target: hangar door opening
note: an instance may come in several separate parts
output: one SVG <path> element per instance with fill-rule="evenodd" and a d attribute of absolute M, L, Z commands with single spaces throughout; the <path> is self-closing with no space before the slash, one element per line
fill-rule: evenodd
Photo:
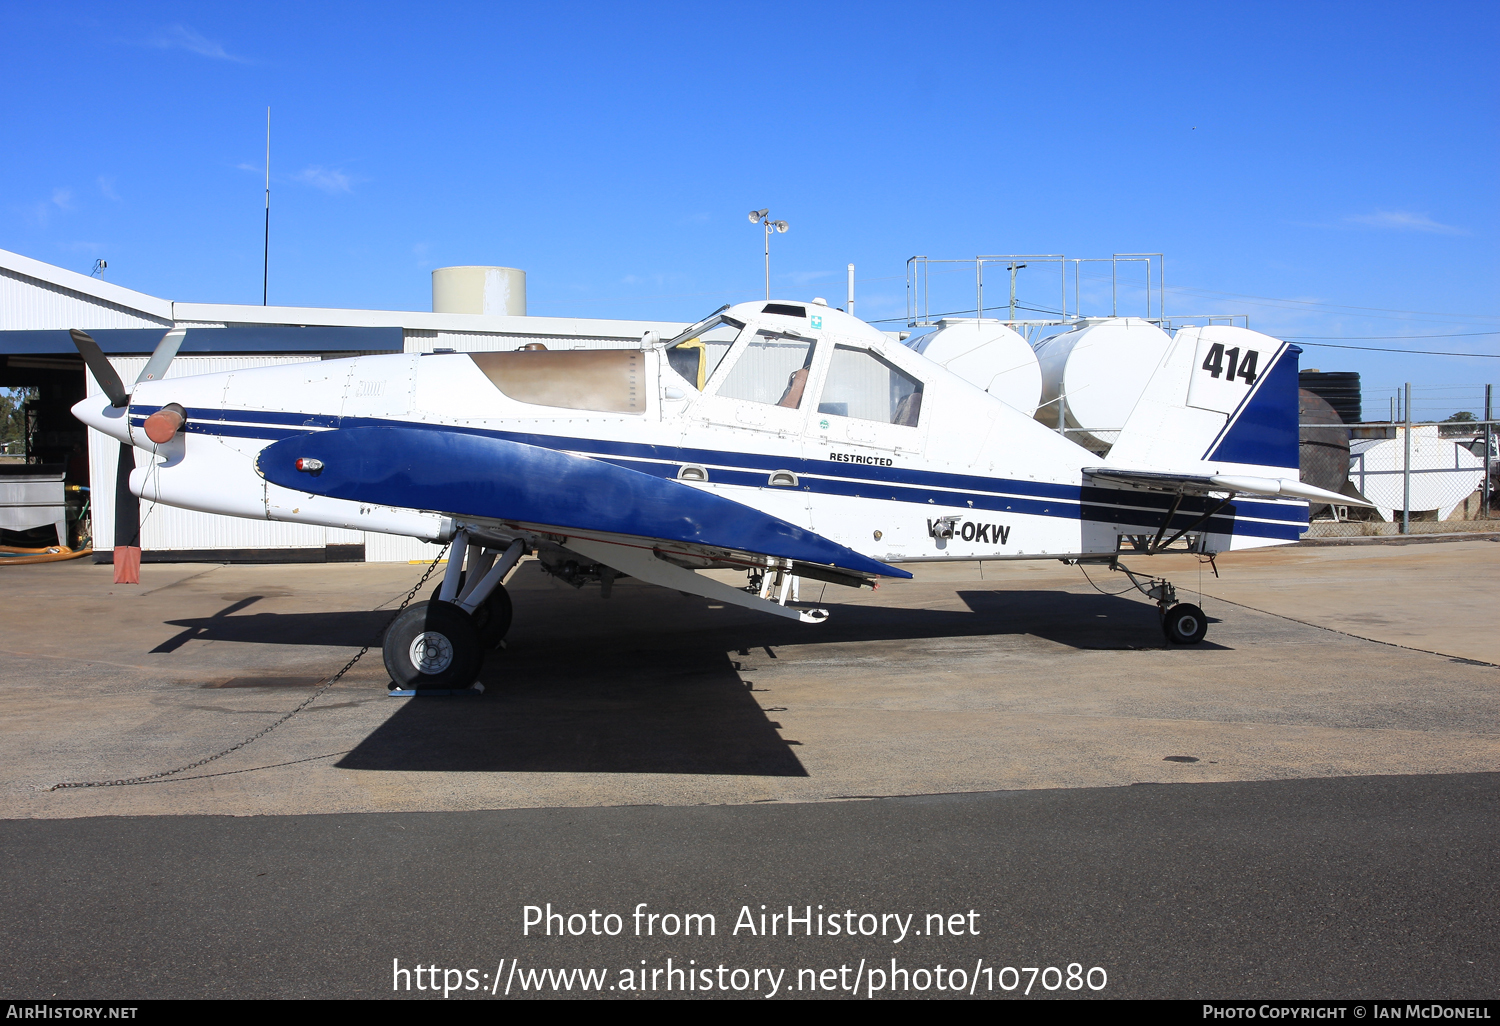
<path fill-rule="evenodd" d="M 71 414 L 71 407 L 85 396 L 86 372 L 78 355 L 9 355 L 0 356 L 0 471 L 0 546 L 28 549 L 59 545 L 80 549 L 89 545 L 89 499 L 90 471 L 86 430 Z"/>

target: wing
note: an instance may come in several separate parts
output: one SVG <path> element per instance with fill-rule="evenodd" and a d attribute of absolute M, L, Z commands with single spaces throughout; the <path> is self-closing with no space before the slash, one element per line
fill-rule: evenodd
<path fill-rule="evenodd" d="M 565 536 L 567 547 L 646 581 L 744 604 L 746 593 L 714 582 L 677 563 L 705 565 L 717 559 L 755 567 L 774 559 L 797 575 L 859 585 L 876 576 L 907 577 L 911 574 L 864 555 L 823 536 L 716 493 L 597 460 L 472 430 L 418 425 L 389 425 L 327 430 L 286 438 L 268 446 L 258 455 L 257 470 L 269 482 L 302 492 L 354 501 L 439 512 L 458 518 L 472 518 Z"/>
<path fill-rule="evenodd" d="M 1373 505 L 1363 500 L 1291 480 L 1231 475 L 1209 475 L 1096 467 L 1083 469 L 1083 474 L 1096 480 L 1150 490 L 1203 496 L 1213 492 L 1302 499 L 1306 501 L 1347 505 Z"/>

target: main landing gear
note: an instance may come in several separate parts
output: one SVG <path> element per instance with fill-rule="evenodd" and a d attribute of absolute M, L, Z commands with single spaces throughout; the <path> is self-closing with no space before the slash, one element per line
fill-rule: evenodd
<path fill-rule="evenodd" d="M 1183 645 L 1196 644 L 1204 639 L 1207 629 L 1207 618 L 1199 606 L 1191 603 L 1177 603 L 1176 588 L 1163 578 L 1143 578 L 1117 562 L 1110 567 L 1125 573 L 1135 588 L 1157 603 L 1162 630 L 1167 642 Z"/>
<path fill-rule="evenodd" d="M 512 621 L 512 603 L 501 582 L 523 555 L 526 546 L 517 539 L 502 551 L 471 541 L 467 532 L 461 530 L 454 539 L 445 577 L 429 601 L 412 604 L 392 623 L 383 640 L 383 658 L 396 690 L 464 690 L 475 683 L 486 651 L 500 647 Z"/>

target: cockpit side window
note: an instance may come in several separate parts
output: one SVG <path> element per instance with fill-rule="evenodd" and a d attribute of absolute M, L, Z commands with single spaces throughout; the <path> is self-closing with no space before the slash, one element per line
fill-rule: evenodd
<path fill-rule="evenodd" d="M 817 410 L 823 414 L 912 427 L 917 426 L 921 408 L 922 384 L 872 352 L 851 346 L 836 345 Z"/>
<path fill-rule="evenodd" d="M 701 392 L 744 327 L 742 322 L 728 317 L 716 317 L 705 326 L 694 329 L 691 337 L 670 345 L 666 352 L 670 367 Z"/>
<path fill-rule="evenodd" d="M 718 391 L 720 396 L 795 409 L 801 408 L 814 350 L 814 339 L 760 328 L 745 344 L 745 350 L 737 359 Z"/>

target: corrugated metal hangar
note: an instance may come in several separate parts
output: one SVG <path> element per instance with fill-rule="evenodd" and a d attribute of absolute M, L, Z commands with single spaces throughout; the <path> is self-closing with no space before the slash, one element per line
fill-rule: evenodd
<path fill-rule="evenodd" d="M 506 351 L 537 342 L 552 348 L 635 348 L 648 330 L 670 338 L 684 323 L 525 316 L 524 273 L 506 268 L 443 268 L 433 273 L 434 312 L 414 312 L 185 303 L 155 297 L 0 249 L 0 387 L 35 387 L 39 393 L 30 405 L 27 457 L 65 472 L 67 484 L 85 487 L 93 509 L 112 510 L 119 443 L 73 419 L 71 405 L 99 390 L 74 348 L 68 328 L 90 331 L 126 382 L 134 380 L 165 331 L 175 326 L 188 329 L 180 353 L 167 373 L 173 377 L 284 363 L 296 363 L 386 352 Z M 144 503 L 142 511 L 142 559 L 149 561 L 402 561 L 430 557 L 430 547 L 413 539 L 268 521 L 254 521 Z M 108 561 L 114 542 L 110 516 L 92 517 L 95 560 Z"/>

